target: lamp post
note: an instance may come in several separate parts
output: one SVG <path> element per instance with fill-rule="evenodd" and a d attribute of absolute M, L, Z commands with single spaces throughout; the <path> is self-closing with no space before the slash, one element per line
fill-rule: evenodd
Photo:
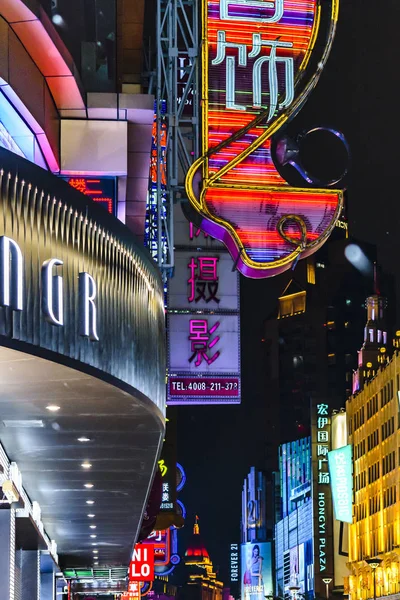
<path fill-rule="evenodd" d="M 380 566 L 381 562 L 382 561 L 378 558 L 369 558 L 371 559 L 366 559 L 365 561 L 371 568 L 373 572 L 373 576 L 374 594 L 374 600 L 376 600 L 376 569 Z"/>
<path fill-rule="evenodd" d="M 323 578 L 322 580 L 326 587 L 326 600 L 330 599 L 329 598 L 329 585 L 332 581 L 332 578 Z"/>

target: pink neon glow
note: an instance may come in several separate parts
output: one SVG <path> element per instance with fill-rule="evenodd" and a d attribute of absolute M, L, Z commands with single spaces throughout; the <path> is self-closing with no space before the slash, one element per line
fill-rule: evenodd
<path fill-rule="evenodd" d="M 219 259 L 218 257 L 197 257 L 197 261 L 193 256 L 188 266 L 190 273 L 190 277 L 188 280 L 189 290 L 188 301 L 191 303 L 195 301 L 203 300 L 208 303 L 213 300 L 219 305 L 220 299 L 216 295 L 218 291 L 218 281 L 217 266 Z M 208 288 L 208 292 L 207 294 L 206 288 Z"/>
<path fill-rule="evenodd" d="M 220 351 L 216 351 L 212 356 L 209 356 L 208 351 L 216 345 L 220 339 L 218 335 L 214 339 L 210 339 L 211 337 L 220 326 L 220 322 L 215 323 L 208 331 L 208 323 L 207 319 L 190 319 L 190 332 L 189 339 L 191 342 L 191 350 L 192 354 L 188 361 L 190 363 L 196 358 L 194 365 L 198 368 L 204 360 L 209 366 L 216 361 L 220 355 Z"/>

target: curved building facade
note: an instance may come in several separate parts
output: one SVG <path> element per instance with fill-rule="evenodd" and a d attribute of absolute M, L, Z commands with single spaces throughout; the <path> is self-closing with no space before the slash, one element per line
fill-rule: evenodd
<path fill-rule="evenodd" d="M 154 98 L 139 93 L 85 94 L 71 58 L 39 1 L 0 0 L 0 493 L 0 567 L 4 576 L 0 584 L 1 600 L 28 598 L 51 600 L 56 596 L 55 572 L 78 569 L 94 580 L 106 572 L 120 581 L 116 589 L 123 589 L 123 582 L 143 518 L 165 432 L 165 337 L 163 284 L 158 269 L 143 246 L 144 214 L 149 167 Z"/>

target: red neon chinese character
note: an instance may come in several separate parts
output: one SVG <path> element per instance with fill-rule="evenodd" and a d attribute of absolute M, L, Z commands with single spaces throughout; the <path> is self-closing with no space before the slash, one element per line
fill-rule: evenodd
<path fill-rule="evenodd" d="M 189 302 L 203 300 L 208 303 L 212 300 L 219 304 L 221 300 L 216 296 L 218 289 L 218 284 L 217 265 L 219 258 L 217 257 L 199 257 L 197 262 L 193 257 L 188 265 L 191 275 L 188 281 L 190 288 L 188 299 Z M 206 294 L 206 287 L 208 287 L 209 294 L 207 298 Z"/>
<path fill-rule="evenodd" d="M 189 359 L 190 364 L 196 357 L 195 366 L 199 367 L 204 359 L 209 366 L 220 356 L 220 352 L 216 351 L 211 358 L 207 353 L 217 344 L 220 339 L 219 335 L 213 338 L 215 339 L 210 339 L 220 325 L 219 321 L 208 330 L 208 323 L 206 319 L 192 319 L 190 322 L 190 332 L 189 339 L 191 342 L 191 350 L 193 354 Z"/>
<path fill-rule="evenodd" d="M 68 180 L 69 185 L 80 192 L 86 195 L 87 193 L 87 189 L 86 180 L 82 178 L 72 178 Z"/>
<path fill-rule="evenodd" d="M 190 222 L 189 225 L 189 236 L 191 241 L 195 238 L 199 237 L 200 234 L 203 233 L 204 238 L 210 237 L 209 236 L 209 234 L 201 231 L 201 229 L 199 228 L 195 228 L 192 222 Z"/>

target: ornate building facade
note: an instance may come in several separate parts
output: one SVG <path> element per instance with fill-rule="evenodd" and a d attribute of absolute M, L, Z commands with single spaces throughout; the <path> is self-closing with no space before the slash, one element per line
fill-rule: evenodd
<path fill-rule="evenodd" d="M 213 565 L 207 550 L 200 536 L 200 530 L 198 522 L 198 517 L 196 517 L 193 534 L 185 554 L 184 562 L 188 572 L 188 580 L 182 591 L 181 600 L 222 600 L 223 590 L 223 583 L 217 579 L 217 575 L 214 570 Z"/>
<path fill-rule="evenodd" d="M 375 295 L 367 300 L 368 316 L 364 346 L 359 355 L 359 369 L 355 379 L 360 385 L 356 393 L 346 402 L 349 442 L 353 447 L 354 508 L 349 540 L 349 563 L 350 573 L 348 589 L 350 600 L 361 600 L 375 597 L 399 597 L 400 589 L 400 479 L 399 475 L 400 455 L 400 356 L 398 349 L 388 364 L 382 364 L 382 356 L 386 356 L 386 346 L 384 338 L 384 328 L 380 326 L 383 316 L 384 301 Z M 370 564 L 376 558 L 375 570 Z M 368 369 L 376 371 L 368 374 Z"/>

